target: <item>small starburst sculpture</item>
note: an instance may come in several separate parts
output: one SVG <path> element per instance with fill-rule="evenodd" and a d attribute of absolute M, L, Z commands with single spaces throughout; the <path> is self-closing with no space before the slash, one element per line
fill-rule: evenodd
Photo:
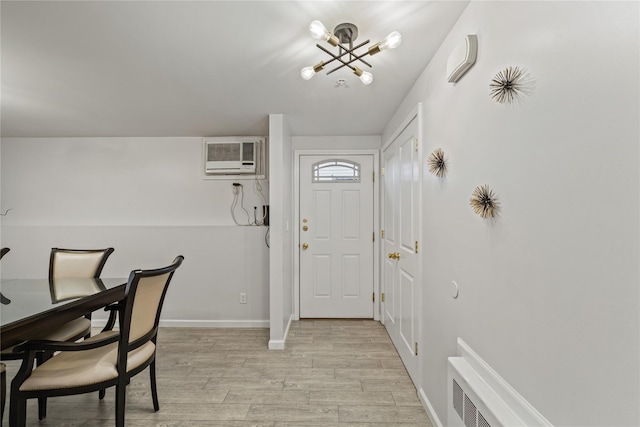
<path fill-rule="evenodd" d="M 512 103 L 525 94 L 528 94 L 532 91 L 530 87 L 533 82 L 525 70 L 518 67 L 508 67 L 495 75 L 490 84 L 490 94 L 493 99 L 499 103 Z"/>
<path fill-rule="evenodd" d="M 475 188 L 470 199 L 470 204 L 473 208 L 475 213 L 484 218 L 491 218 L 495 217 L 499 208 L 499 204 L 493 190 L 490 189 L 488 185 L 482 185 Z"/>
<path fill-rule="evenodd" d="M 438 148 L 429 155 L 427 162 L 429 167 L 429 172 L 438 177 L 441 178 L 445 176 L 447 172 L 447 162 L 443 152 L 441 148 Z"/>

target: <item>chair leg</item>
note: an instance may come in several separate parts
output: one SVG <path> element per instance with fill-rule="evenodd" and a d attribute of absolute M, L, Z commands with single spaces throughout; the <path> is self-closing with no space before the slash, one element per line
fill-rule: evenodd
<path fill-rule="evenodd" d="M 126 385 L 122 384 L 117 384 L 116 387 L 116 427 L 125 427 L 125 421 L 126 389 Z"/>
<path fill-rule="evenodd" d="M 26 423 L 26 399 L 21 398 L 12 393 L 10 400 L 9 423 L 10 427 L 25 427 Z"/>
<path fill-rule="evenodd" d="M 46 397 L 42 398 L 38 398 L 38 417 L 40 421 L 46 418 L 47 408 L 47 398 Z M 41 365 L 52 357 L 53 357 L 53 352 L 40 352 L 36 354 L 36 367 Z"/>
<path fill-rule="evenodd" d="M 43 420 L 46 418 L 47 406 L 47 398 L 38 398 L 38 416 L 39 420 Z"/>
<path fill-rule="evenodd" d="M 106 394 L 106 389 L 103 389 L 99 390 L 99 400 L 103 400 Z"/>
<path fill-rule="evenodd" d="M 155 360 L 151 363 L 150 368 L 150 380 L 151 390 L 154 408 L 154 411 L 159 411 L 159 403 L 158 399 L 156 381 L 156 377 Z"/>
<path fill-rule="evenodd" d="M 4 363 L 0 363 L 0 426 L 2 423 L 2 419 L 4 415 L 6 398 L 6 367 Z"/>

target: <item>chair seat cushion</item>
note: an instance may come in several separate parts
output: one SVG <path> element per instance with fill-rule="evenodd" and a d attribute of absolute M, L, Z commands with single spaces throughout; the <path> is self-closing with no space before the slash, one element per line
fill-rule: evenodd
<path fill-rule="evenodd" d="M 87 335 L 91 329 L 91 321 L 85 317 L 81 317 L 73 320 L 48 333 L 32 338 L 34 340 L 69 341 L 78 339 L 83 336 Z M 22 358 L 22 353 L 13 353 L 14 346 L 5 349 L 1 351 L 0 359 L 9 360 Z"/>
<path fill-rule="evenodd" d="M 20 387 L 20 391 L 27 391 L 61 389 L 91 385 L 118 378 L 117 366 L 118 341 L 108 345 L 94 349 L 81 351 L 64 351 L 57 354 L 46 362 L 33 370 L 31 375 Z M 127 371 L 137 368 L 153 357 L 155 350 L 154 343 L 150 341 L 142 346 L 130 352 L 128 356 Z M 113 331 L 107 331 L 90 338 L 86 342 L 104 338 L 118 333 Z"/>
<path fill-rule="evenodd" d="M 84 317 L 80 317 L 64 324 L 53 331 L 38 337 L 34 339 L 42 340 L 63 341 L 68 341 L 78 336 L 82 337 L 91 331 L 91 320 Z"/>

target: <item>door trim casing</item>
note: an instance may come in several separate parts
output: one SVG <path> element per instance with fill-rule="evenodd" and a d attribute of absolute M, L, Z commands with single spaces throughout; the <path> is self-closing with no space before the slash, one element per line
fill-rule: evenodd
<path fill-rule="evenodd" d="M 379 161 L 380 151 L 376 149 L 356 149 L 326 150 L 311 149 L 307 150 L 294 150 L 294 177 L 293 181 L 294 185 L 293 202 L 294 206 L 293 223 L 293 242 L 294 240 L 293 278 L 294 320 L 300 320 L 300 252 L 297 247 L 300 243 L 300 221 L 299 217 L 300 213 L 300 157 L 306 155 L 314 155 L 338 157 L 344 155 L 373 155 L 373 166 L 375 173 L 375 179 L 373 189 L 373 225 L 376 238 L 375 238 L 373 250 L 373 287 L 375 295 L 375 299 L 373 313 L 374 320 L 380 320 L 380 282 L 379 273 L 380 269 L 379 258 L 380 229 L 379 216 L 379 199 L 380 165 Z"/>

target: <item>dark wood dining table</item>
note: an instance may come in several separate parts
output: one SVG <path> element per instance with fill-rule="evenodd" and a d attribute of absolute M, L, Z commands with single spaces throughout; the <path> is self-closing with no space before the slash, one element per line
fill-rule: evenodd
<path fill-rule="evenodd" d="M 0 284 L 0 348 L 4 349 L 34 337 L 43 335 L 48 331 L 70 321 L 123 299 L 127 278 L 105 278 L 103 279 L 1 279 Z"/>

